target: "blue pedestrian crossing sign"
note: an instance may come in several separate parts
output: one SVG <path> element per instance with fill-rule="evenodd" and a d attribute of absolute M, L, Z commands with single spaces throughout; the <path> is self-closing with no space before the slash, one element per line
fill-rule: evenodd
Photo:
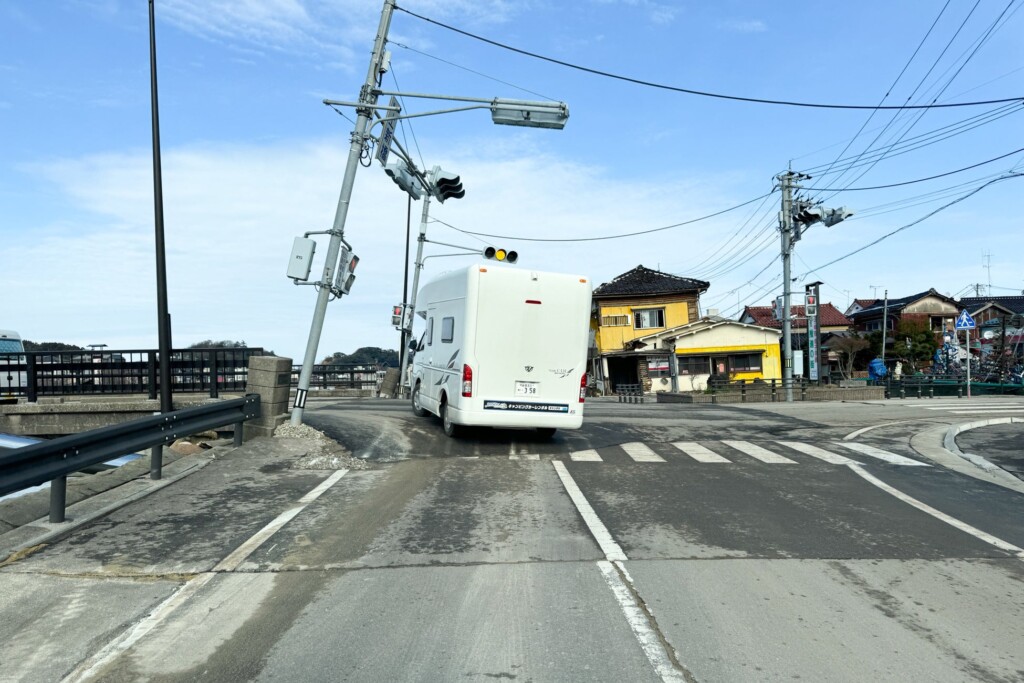
<path fill-rule="evenodd" d="M 962 310 L 955 322 L 955 329 L 959 330 L 972 329 L 976 328 L 976 324 L 974 320 L 967 310 Z"/>

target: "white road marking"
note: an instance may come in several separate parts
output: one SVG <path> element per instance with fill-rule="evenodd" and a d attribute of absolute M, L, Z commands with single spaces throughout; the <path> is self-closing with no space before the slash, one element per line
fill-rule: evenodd
<path fill-rule="evenodd" d="M 665 650 L 660 638 L 651 626 L 646 614 L 636 603 L 633 593 L 625 583 L 613 563 L 599 560 L 598 565 L 621 608 L 629 625 L 648 660 L 661 680 L 667 683 L 684 683 L 685 678 L 673 665 Z M 620 563 L 616 563 L 620 569 L 624 569 Z"/>
<path fill-rule="evenodd" d="M 704 463 L 727 463 L 732 462 L 727 459 L 711 451 L 702 445 L 694 442 L 673 442 L 672 445 L 682 451 L 695 460 Z"/>
<path fill-rule="evenodd" d="M 1008 409 L 974 409 L 952 410 L 946 411 L 955 414 L 975 414 L 979 413 L 1000 414 L 1019 414 L 1024 413 L 1024 408 Z"/>
<path fill-rule="evenodd" d="M 910 505 L 950 525 L 1000 549 L 1015 554 L 1019 559 L 1024 559 L 1024 549 L 1002 540 L 948 515 L 896 489 L 875 477 L 863 469 L 863 466 L 858 465 L 850 467 L 857 474 L 874 485 Z"/>
<path fill-rule="evenodd" d="M 837 444 L 846 448 L 893 464 L 911 466 L 930 466 L 929 464 L 885 451 L 865 444 L 849 442 L 836 442 Z"/>
<path fill-rule="evenodd" d="M 576 451 L 570 453 L 570 458 L 572 461 L 595 462 L 601 462 L 602 459 L 595 449 L 589 449 L 588 450 Z"/>
<path fill-rule="evenodd" d="M 296 505 L 284 512 L 247 540 L 215 566 L 212 571 L 199 574 L 187 581 L 132 628 L 121 633 L 95 654 L 78 665 L 61 683 L 69 683 L 89 680 L 125 651 L 154 629 L 219 573 L 232 571 L 273 534 L 346 474 L 349 470 L 338 470 L 301 498 Z"/>
<path fill-rule="evenodd" d="M 621 444 L 621 448 L 636 462 L 665 462 L 665 460 L 646 445 L 638 442 Z"/>
<path fill-rule="evenodd" d="M 540 454 L 514 454 L 509 456 L 509 460 L 531 460 L 535 461 L 540 459 Z"/>
<path fill-rule="evenodd" d="M 744 441 L 740 441 L 722 440 L 723 443 L 752 457 L 763 462 L 773 464 L 796 464 L 796 462 L 790 459 L 751 443 Z"/>
<path fill-rule="evenodd" d="M 609 561 L 619 560 L 623 561 L 628 558 L 612 537 L 591 506 L 562 462 L 554 459 L 552 463 L 567 492 L 590 531 L 604 554 Z"/>
<path fill-rule="evenodd" d="M 799 442 L 783 441 L 779 441 L 780 444 L 832 464 L 845 465 L 861 464 L 859 462 L 817 447 L 813 445 Z"/>
<path fill-rule="evenodd" d="M 843 437 L 844 440 L 851 440 L 864 433 L 871 430 L 884 427 L 887 427 L 891 425 L 904 424 L 918 422 L 920 420 L 901 420 L 899 421 L 893 421 L 881 424 L 861 428 Z"/>

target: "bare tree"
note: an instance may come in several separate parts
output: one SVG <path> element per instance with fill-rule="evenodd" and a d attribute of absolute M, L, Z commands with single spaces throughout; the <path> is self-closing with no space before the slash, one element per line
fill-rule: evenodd
<path fill-rule="evenodd" d="M 836 352 L 840 357 L 840 369 L 844 379 L 850 379 L 852 375 L 854 360 L 858 352 L 868 347 L 870 344 L 868 340 L 858 336 L 852 336 L 848 337 L 835 337 L 829 343 L 830 349 Z"/>

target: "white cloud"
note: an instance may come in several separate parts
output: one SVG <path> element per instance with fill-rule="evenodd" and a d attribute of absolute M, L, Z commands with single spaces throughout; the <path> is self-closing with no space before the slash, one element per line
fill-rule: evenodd
<path fill-rule="evenodd" d="M 223 145 L 163 150 L 167 282 L 175 346 L 183 346 L 207 338 L 241 340 L 301 359 L 315 299 L 313 287 L 291 285 L 284 272 L 293 237 L 307 231 L 326 230 L 333 221 L 347 153 L 341 142 L 316 140 L 272 145 Z M 33 282 L 32 296 L 11 301 L 4 313 L 25 338 L 83 344 L 105 343 L 114 348 L 150 348 L 156 345 L 155 280 L 151 165 L 147 152 L 75 158 L 35 168 L 73 203 L 74 220 L 55 215 L 47 223 L 22 232 L 8 246 L 20 257 L 0 274 L 0 286 L 11 292 L 18 282 Z M 438 159 L 441 165 L 461 173 L 468 197 L 432 206 L 431 215 L 462 229 L 504 235 L 539 237 L 611 234 L 669 224 L 719 206 L 725 200 L 684 179 L 624 180 L 605 169 L 588 167 L 541 153 L 525 137 L 487 148 L 487 160 L 469 151 L 481 147 L 470 142 Z M 397 347 L 398 335 L 390 326 L 390 305 L 401 301 L 406 209 L 405 197 L 377 167 L 359 170 L 345 234 L 361 258 L 353 294 L 330 304 L 318 356 L 365 346 Z M 433 223 L 427 237 L 480 249 L 491 242 L 519 250 L 521 267 L 581 273 L 600 283 L 640 263 L 666 268 L 686 256 L 684 233 L 708 229 L 707 224 L 642 238 L 581 244 L 547 243 L 472 237 Z M 479 256 L 428 259 L 423 282 L 441 271 L 470 264 Z M 321 273 L 327 240 L 320 236 L 313 279 Z M 421 204 L 413 206 L 413 252 Z M 428 244 L 426 254 L 452 252 L 450 248 Z"/>
<path fill-rule="evenodd" d="M 720 27 L 725 30 L 741 33 L 762 33 L 768 30 L 766 23 L 761 20 L 730 20 L 720 24 Z"/>

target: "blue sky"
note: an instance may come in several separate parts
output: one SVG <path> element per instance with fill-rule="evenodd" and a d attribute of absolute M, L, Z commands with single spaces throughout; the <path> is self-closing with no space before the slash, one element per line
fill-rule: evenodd
<path fill-rule="evenodd" d="M 897 113 L 779 106 L 701 97 L 602 77 L 503 50 L 397 11 L 390 30 L 392 66 L 383 87 L 406 92 L 566 101 L 572 114 L 564 131 L 493 126 L 485 110 L 418 118 L 398 131 L 422 167 L 438 165 L 462 175 L 467 197 L 431 207 L 430 239 L 481 248 L 490 243 L 518 250 L 524 268 L 576 272 L 602 283 L 640 264 L 712 283 L 701 305 L 735 317 L 743 305 L 766 305 L 782 290 L 777 221 L 779 193 L 716 217 L 640 236 L 577 242 L 537 242 L 530 239 L 609 237 L 683 223 L 769 194 L 776 174 L 789 167 L 815 176 L 805 187 L 873 187 L 940 175 L 1024 148 L 1022 103 Z M 243 340 L 301 360 L 315 300 L 311 287 L 295 287 L 284 275 L 293 236 L 331 226 L 353 126 L 321 100 L 354 100 L 365 77 L 382 4 L 377 0 L 156 0 L 156 12 L 169 300 L 175 347 L 207 339 Z M 0 1 L 0 326 L 34 340 L 152 349 L 157 341 L 148 50 L 148 4 L 143 0 Z M 664 85 L 752 98 L 861 105 L 980 101 L 1024 96 L 1024 1 L 797 3 L 770 6 L 751 2 L 404 0 L 398 6 L 486 38 L 569 63 Z M 793 287 L 824 280 L 822 297 L 843 309 L 851 298 L 898 297 L 932 288 L 955 296 L 991 282 L 993 294 L 1020 294 L 1024 287 L 1021 177 L 1000 181 L 835 264 L 820 267 L 923 217 L 1010 171 L 1024 172 L 1024 151 L 932 181 L 868 191 L 806 192 L 832 206 L 848 205 L 857 216 L 833 228 L 812 227 L 795 247 Z M 398 347 L 389 307 L 402 299 L 407 200 L 376 163 L 358 172 L 345 235 L 361 258 L 352 295 L 330 304 L 318 356 L 369 346 Z M 424 278 L 479 259 L 469 256 L 427 259 Z M 862 165 L 844 175 L 823 172 L 840 156 Z M 445 104 L 408 99 L 406 112 L 442 108 Z M 327 244 L 321 241 L 313 273 L 319 273 Z M 452 250 L 428 244 L 427 255 Z M 421 203 L 412 207 L 414 235 Z M 458 230 L 506 236 L 481 238 Z"/>

